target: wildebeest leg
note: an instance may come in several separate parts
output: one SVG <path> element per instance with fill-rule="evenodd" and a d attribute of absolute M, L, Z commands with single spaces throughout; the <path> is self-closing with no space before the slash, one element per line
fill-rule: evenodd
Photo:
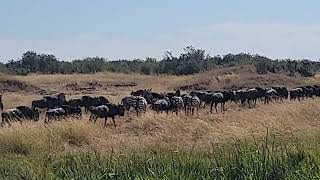
<path fill-rule="evenodd" d="M 115 128 L 116 128 L 115 119 L 115 117 L 112 117 L 112 120 Z"/>
<path fill-rule="evenodd" d="M 213 100 L 210 105 L 210 113 L 212 113 L 213 105 Z"/>
<path fill-rule="evenodd" d="M 107 119 L 107 117 L 105 117 L 104 128 L 106 127 Z"/>
<path fill-rule="evenodd" d="M 194 109 L 196 108 L 192 107 L 191 112 L 193 117 L 194 113 Z"/>
<path fill-rule="evenodd" d="M 215 108 L 217 114 L 218 112 L 217 107 L 218 103 L 215 103 Z"/>

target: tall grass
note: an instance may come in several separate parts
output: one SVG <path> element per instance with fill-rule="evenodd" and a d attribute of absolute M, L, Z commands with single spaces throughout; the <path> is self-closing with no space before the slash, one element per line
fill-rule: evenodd
<path fill-rule="evenodd" d="M 270 138 L 266 138 L 263 142 L 240 142 L 236 144 L 221 147 L 213 145 L 210 149 L 198 151 L 170 151 L 166 152 L 160 151 L 150 151 L 132 152 L 124 154 L 114 153 L 89 152 L 62 154 L 50 153 L 44 152 L 37 155 L 3 154 L 0 157 L 1 162 L 0 167 L 0 178 L 3 179 L 319 179 L 320 175 L 320 146 L 315 142 L 311 144 L 293 142 L 285 144 Z"/>

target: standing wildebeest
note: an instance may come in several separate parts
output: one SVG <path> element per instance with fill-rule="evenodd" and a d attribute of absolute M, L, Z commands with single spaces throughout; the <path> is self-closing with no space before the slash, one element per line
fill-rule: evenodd
<path fill-rule="evenodd" d="M 116 126 L 114 117 L 118 115 L 120 116 L 124 116 L 124 110 L 125 110 L 123 105 L 105 104 L 107 105 L 96 106 L 98 107 L 93 107 L 93 106 L 89 108 L 89 110 L 91 113 L 89 120 L 90 121 L 94 120 L 95 123 L 98 118 L 105 118 L 104 127 L 106 127 L 107 118 L 110 117 L 111 117 L 115 128 Z"/>
<path fill-rule="evenodd" d="M 58 99 L 62 101 L 66 101 L 66 98 L 64 93 L 60 93 L 56 95 L 46 96 L 45 96 L 42 98 L 49 100 L 54 99 Z"/>
<path fill-rule="evenodd" d="M 49 108 L 48 101 L 46 99 L 42 99 L 40 100 L 33 100 L 32 103 L 32 108 L 34 109 L 38 108 L 36 109 L 45 109 Z"/>
<path fill-rule="evenodd" d="M 78 98 L 74 99 L 72 99 L 68 100 L 66 104 L 72 107 L 84 107 L 84 103 L 83 103 L 82 99 Z"/>
<path fill-rule="evenodd" d="M 146 112 L 147 104 L 147 102 L 145 98 L 140 96 L 134 96 L 130 95 L 125 97 L 121 100 L 122 105 L 124 106 L 125 110 L 130 111 L 131 107 L 134 108 L 138 116 L 140 111 Z"/>
<path fill-rule="evenodd" d="M 85 112 L 87 112 L 88 108 L 92 106 L 97 106 L 104 105 L 110 103 L 109 100 L 102 96 L 96 97 L 84 96 L 81 98 L 84 108 L 85 106 Z"/>
<path fill-rule="evenodd" d="M 281 101 L 285 100 L 283 99 L 288 99 L 289 95 L 289 92 L 287 88 L 285 87 L 273 87 L 271 88 L 277 91 L 277 95 L 278 95 Z"/>
<path fill-rule="evenodd" d="M 170 98 L 165 97 L 167 98 L 159 99 L 157 99 L 153 102 L 152 103 L 151 108 L 158 113 L 159 112 L 166 111 L 167 115 L 168 113 L 168 111 L 171 110 L 171 103 L 169 99 Z"/>
<path fill-rule="evenodd" d="M 79 119 L 82 117 L 81 108 L 79 106 L 75 106 L 63 105 L 62 106 L 57 108 L 51 109 L 49 109 L 46 113 L 45 123 L 49 122 L 53 120 L 59 120 L 64 119 L 70 117 L 76 118 Z"/>
<path fill-rule="evenodd" d="M 145 98 L 148 104 L 151 104 L 153 99 L 155 98 L 159 98 L 161 95 L 157 93 L 152 92 L 152 89 L 146 89 L 142 90 L 132 91 L 131 94 L 133 96 L 141 96 Z"/>
<path fill-rule="evenodd" d="M 290 100 L 294 100 L 298 99 L 300 102 L 301 98 L 303 98 L 304 94 L 304 92 L 302 88 L 296 88 L 290 91 Z"/>
<path fill-rule="evenodd" d="M 271 100 L 276 98 L 279 97 L 277 91 L 275 89 L 271 88 L 272 89 L 267 90 L 265 94 L 265 99 L 264 104 L 269 104 L 269 103 Z"/>
<path fill-rule="evenodd" d="M 24 120 L 29 120 L 29 121 L 33 120 L 34 121 L 38 121 L 39 119 L 39 114 L 38 110 L 32 109 L 28 107 L 24 106 L 19 106 L 13 109 L 6 110 L 1 113 L 2 121 L 1 126 L 2 126 L 6 123 L 8 123 L 10 126 L 12 121 L 20 121 L 20 123 Z"/>
<path fill-rule="evenodd" d="M 191 91 L 190 94 L 192 96 L 196 95 L 200 100 L 200 104 L 201 106 L 199 107 L 205 107 L 206 105 L 206 98 L 209 93 L 204 91 Z"/>
<path fill-rule="evenodd" d="M 51 109 L 49 109 L 46 113 L 44 122 L 47 123 L 52 121 L 53 120 L 60 120 L 66 116 L 67 114 L 66 110 L 61 107 L 57 108 Z"/>
<path fill-rule="evenodd" d="M 181 93 L 179 89 L 176 89 L 174 93 L 170 92 L 169 93 L 165 93 L 165 97 L 172 98 L 174 96 L 181 96 Z"/>

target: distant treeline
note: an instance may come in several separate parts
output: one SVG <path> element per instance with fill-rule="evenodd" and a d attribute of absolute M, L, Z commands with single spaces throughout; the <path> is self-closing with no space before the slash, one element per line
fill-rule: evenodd
<path fill-rule="evenodd" d="M 159 60 L 152 58 L 128 60 L 122 60 L 112 61 L 99 57 L 90 57 L 82 59 L 73 60 L 72 62 L 62 61 L 58 60 L 54 55 L 42 54 L 38 54 L 33 51 L 29 51 L 23 54 L 20 60 L 12 60 L 4 64 L 0 64 L 0 71 L 2 72 L 20 75 L 26 75 L 30 73 L 36 73 L 51 74 L 60 73 L 64 74 L 77 73 L 92 73 L 104 71 L 128 73 L 155 74 L 167 74 L 182 75 L 193 74 L 205 71 L 221 68 L 242 65 L 253 65 L 256 67 L 257 73 L 264 74 L 269 72 L 274 73 L 284 73 L 292 76 L 295 75 L 299 75 L 309 77 L 320 71 L 320 62 L 318 62 L 307 60 L 293 60 L 289 59 L 277 60 L 273 60 L 269 58 L 258 55 L 244 54 L 246 53 L 236 54 L 229 54 L 222 56 L 211 56 L 205 53 L 205 50 L 199 49 L 190 46 L 185 48 L 183 53 L 178 56 L 174 56 L 171 52 L 166 52 L 163 59 Z"/>

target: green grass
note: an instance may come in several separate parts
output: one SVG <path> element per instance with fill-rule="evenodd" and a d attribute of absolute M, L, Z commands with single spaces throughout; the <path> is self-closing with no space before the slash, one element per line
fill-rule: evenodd
<path fill-rule="evenodd" d="M 271 138 L 267 138 L 263 141 L 240 142 L 236 144 L 220 146 L 214 145 L 210 148 L 205 150 L 193 150 L 188 152 L 182 151 L 170 151 L 166 152 L 158 150 L 139 152 L 130 152 L 123 154 L 118 153 L 84 152 L 63 154 L 43 152 L 43 153 L 26 155 L 14 152 L 8 153 L 4 153 L 0 155 L 0 179 L 320 179 L 320 145 L 315 141 L 305 142 L 297 141 L 285 142 Z"/>

